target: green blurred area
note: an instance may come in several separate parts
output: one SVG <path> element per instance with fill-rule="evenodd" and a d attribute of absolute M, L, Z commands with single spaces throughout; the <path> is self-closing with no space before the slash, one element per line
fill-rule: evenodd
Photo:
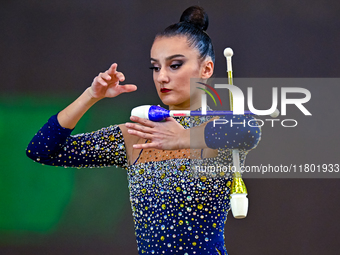
<path fill-rule="evenodd" d="M 112 233 L 121 215 L 129 202 L 128 196 L 127 179 L 125 170 L 113 167 L 107 168 L 77 169 L 47 166 L 42 165 L 34 162 L 26 156 L 25 151 L 26 147 L 33 136 L 51 115 L 55 114 L 69 104 L 76 96 L 26 96 L 0 96 L 0 136 L 1 142 L 0 165 L 0 238 L 1 242 L 13 243 L 27 242 L 32 234 L 36 236 L 47 236 L 51 234 L 78 234 L 83 235 L 97 233 L 101 234 Z M 125 122 L 130 110 L 126 111 L 120 109 L 119 116 L 111 117 L 109 106 L 110 101 L 105 101 L 100 103 L 85 115 L 74 130 L 73 134 L 92 131 L 107 125 Z"/>

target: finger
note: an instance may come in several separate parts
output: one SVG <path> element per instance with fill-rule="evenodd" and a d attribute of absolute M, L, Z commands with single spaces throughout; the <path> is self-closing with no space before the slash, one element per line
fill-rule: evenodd
<path fill-rule="evenodd" d="M 125 93 L 132 92 L 136 90 L 137 90 L 137 86 L 133 84 L 128 84 L 124 85 L 119 85 L 118 87 L 119 93 Z"/>
<path fill-rule="evenodd" d="M 153 134 L 155 130 L 152 129 L 152 128 L 141 125 L 140 125 L 133 123 L 126 123 L 125 125 L 128 129 L 129 130 L 134 130 L 139 131 L 144 133 Z"/>
<path fill-rule="evenodd" d="M 133 147 L 135 149 L 148 149 L 152 148 L 156 149 L 160 149 L 160 145 L 157 143 L 146 143 L 142 144 L 134 144 Z"/>
<path fill-rule="evenodd" d="M 104 86 L 107 86 L 107 82 L 100 77 L 98 76 L 96 80 L 97 80 L 97 82 Z"/>
<path fill-rule="evenodd" d="M 108 74 L 108 71 L 104 72 L 106 73 L 100 73 L 100 77 L 101 77 L 105 80 L 109 81 L 113 78 Z"/>
<path fill-rule="evenodd" d="M 119 80 L 121 82 L 123 82 L 125 79 L 125 77 L 123 73 L 122 72 L 118 72 L 117 71 L 116 76 Z"/>
<path fill-rule="evenodd" d="M 130 119 L 132 121 L 142 124 L 144 126 L 152 127 L 152 128 L 156 126 L 157 125 L 153 122 L 149 120 L 135 116 L 131 116 Z"/>
<path fill-rule="evenodd" d="M 141 138 L 148 139 L 148 140 L 152 140 L 153 136 L 154 135 L 138 131 L 131 129 L 129 129 L 127 130 L 129 134 L 137 136 Z"/>
<path fill-rule="evenodd" d="M 114 63 L 114 65 L 113 63 L 107 71 L 107 73 L 111 76 L 115 74 L 117 70 L 117 65 L 118 67 L 117 63 Z"/>

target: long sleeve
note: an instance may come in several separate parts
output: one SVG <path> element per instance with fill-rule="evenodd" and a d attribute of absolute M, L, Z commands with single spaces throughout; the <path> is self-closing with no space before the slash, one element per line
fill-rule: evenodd
<path fill-rule="evenodd" d="M 205 141 L 208 147 L 215 149 L 219 148 L 244 150 L 248 151 L 255 148 L 258 144 L 261 138 L 261 129 L 256 119 L 251 116 L 247 115 L 233 115 L 231 116 L 226 116 L 223 118 L 217 119 L 208 123 L 205 128 L 204 133 L 205 137 Z"/>
<path fill-rule="evenodd" d="M 57 119 L 57 115 L 53 115 L 48 121 L 38 132 L 33 138 L 29 144 L 26 151 L 27 156 L 37 162 L 49 165 L 71 167 L 89 167 L 114 166 L 126 168 L 127 166 L 127 161 L 125 145 L 123 136 L 119 126 L 116 125 L 105 128 L 89 133 L 75 135 L 71 135 L 72 130 L 61 127 Z"/>

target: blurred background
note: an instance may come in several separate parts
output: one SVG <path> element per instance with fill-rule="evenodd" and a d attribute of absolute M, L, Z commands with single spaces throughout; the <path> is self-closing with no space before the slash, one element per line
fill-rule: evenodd
<path fill-rule="evenodd" d="M 25 156 L 25 149 L 31 138 L 48 119 L 69 104 L 89 86 L 96 75 L 116 61 L 126 77 L 126 82 L 136 84 L 139 91 L 112 99 L 102 100 L 87 113 L 76 128 L 73 134 L 95 130 L 108 125 L 126 122 L 133 107 L 144 104 L 159 104 L 149 68 L 149 53 L 155 34 L 178 20 L 183 10 L 192 5 L 202 5 L 210 17 L 208 32 L 212 39 L 216 53 L 215 77 L 225 77 L 225 60 L 222 53 L 225 47 L 232 47 L 234 51 L 233 63 L 234 77 L 253 78 L 320 78 L 309 87 L 302 85 L 311 91 L 312 99 L 306 106 L 314 115 L 306 118 L 301 112 L 286 118 L 299 118 L 301 125 L 289 130 L 264 128 L 262 140 L 257 149 L 249 153 L 247 164 L 332 164 L 339 163 L 338 150 L 339 139 L 337 113 L 340 89 L 338 80 L 340 68 L 340 2 L 333 0 L 272 1 L 268 0 L 254 1 L 194 1 L 116 0 L 110 1 L 72 0 L 46 1 L 28 0 L 24 1 L 2 0 L 0 4 L 0 131 L 1 144 L 0 155 L 0 254 L 85 254 L 138 254 L 127 186 L 127 176 L 124 170 L 115 168 L 69 169 L 38 165 Z M 236 220 L 229 214 L 225 229 L 226 248 L 230 254 L 338 254 L 338 236 L 340 228 L 337 218 L 340 212 L 339 195 L 340 180 L 336 178 L 280 178 L 270 179 L 258 178 L 246 180 L 250 201 L 249 216 L 243 220 Z"/>

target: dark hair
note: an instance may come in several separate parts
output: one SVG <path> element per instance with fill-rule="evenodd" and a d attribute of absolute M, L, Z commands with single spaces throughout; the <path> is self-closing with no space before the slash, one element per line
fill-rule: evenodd
<path fill-rule="evenodd" d="M 212 43 L 210 38 L 206 31 L 208 27 L 209 23 L 208 15 L 205 13 L 203 8 L 198 6 L 191 6 L 184 11 L 180 18 L 180 22 L 174 24 L 169 26 L 162 32 L 157 34 L 156 37 L 170 37 L 180 35 L 186 36 L 189 46 L 196 48 L 199 52 L 201 60 L 205 58 L 209 55 L 214 63 L 215 61 L 215 55 Z"/>

